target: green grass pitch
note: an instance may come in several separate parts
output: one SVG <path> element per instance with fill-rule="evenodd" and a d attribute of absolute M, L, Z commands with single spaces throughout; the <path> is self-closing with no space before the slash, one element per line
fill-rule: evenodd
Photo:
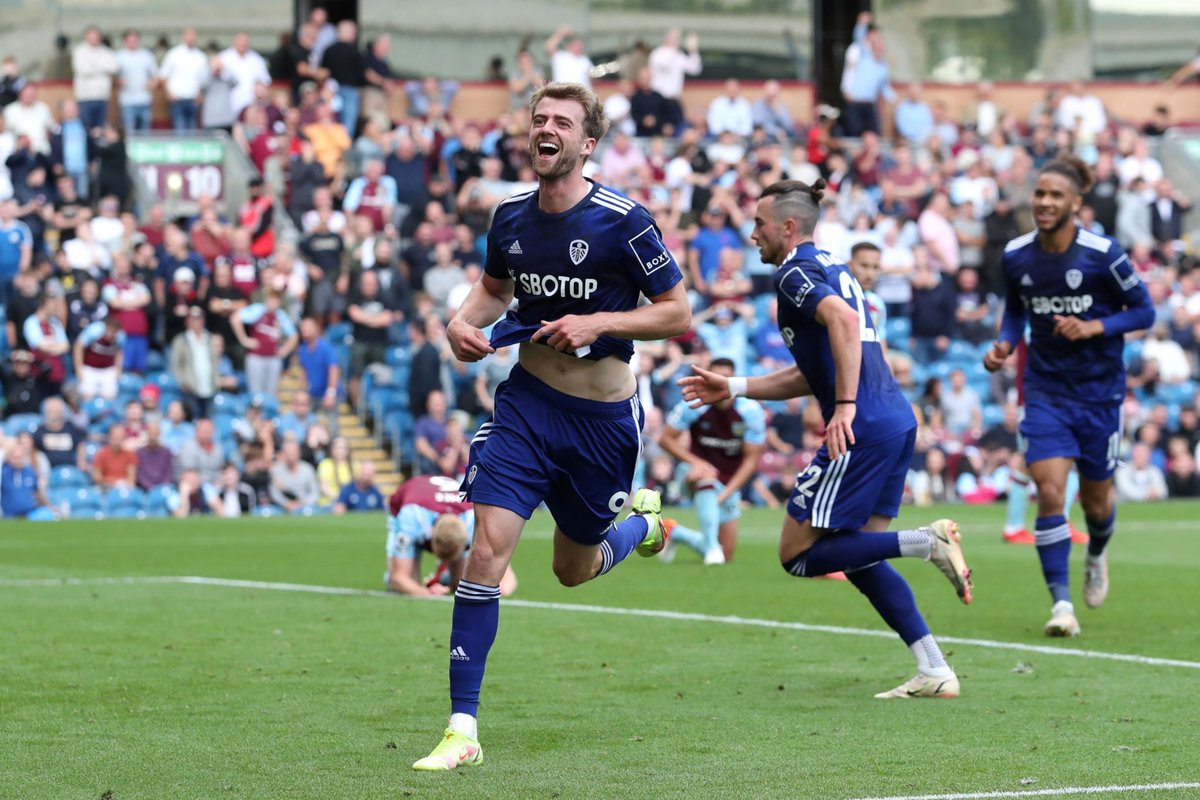
<path fill-rule="evenodd" d="M 500 636 L 489 660 L 480 721 L 486 764 L 448 774 L 415 774 L 408 766 L 438 742 L 448 711 L 446 670 L 450 604 L 371 594 L 330 595 L 261 587 L 158 582 L 101 583 L 96 577 L 197 576 L 375 590 L 382 587 L 384 527 L 383 517 L 0 524 L 0 798 L 461 798 L 535 800 L 591 798 L 853 798 L 1192 782 L 1200 780 L 1199 504 L 1123 505 L 1111 553 L 1112 593 L 1102 610 L 1080 609 L 1083 637 L 1055 643 L 1040 634 L 1050 607 L 1033 548 L 1000 543 L 1001 507 L 906 510 L 900 522 L 911 526 L 950 512 L 961 521 L 977 599 L 965 608 L 933 566 L 909 559 L 894 563 L 910 580 L 935 635 L 996 642 L 947 644 L 964 693 L 955 701 L 878 701 L 871 696 L 911 676 L 912 659 L 899 640 L 863 634 L 502 603 Z M 782 511 L 748 511 L 736 561 L 710 569 L 686 551 L 671 565 L 632 557 L 608 576 L 576 590 L 559 587 L 550 570 L 549 518 L 536 515 L 516 556 L 520 599 L 553 603 L 658 610 L 880 631 L 882 623 L 847 583 L 790 579 L 778 566 L 775 547 Z M 1021 650 L 1016 644 L 1190 661 L 1171 665 Z M 1194 788 L 1115 792 L 1107 797 L 1196 798 Z M 1072 577 L 1078 598 L 1083 550 L 1075 548 Z M 64 577 L 88 579 L 74 585 L 53 585 Z"/>

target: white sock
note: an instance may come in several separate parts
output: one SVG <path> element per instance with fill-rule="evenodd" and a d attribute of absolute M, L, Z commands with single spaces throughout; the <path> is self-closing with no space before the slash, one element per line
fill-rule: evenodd
<path fill-rule="evenodd" d="M 450 729 L 468 736 L 473 739 L 477 739 L 477 720 L 474 716 L 463 713 L 452 713 L 450 717 L 449 724 Z"/>
<path fill-rule="evenodd" d="M 935 677 L 948 677 L 954 674 L 945 659 L 933 636 L 929 634 L 914 642 L 910 647 L 917 662 L 919 673 Z"/>
<path fill-rule="evenodd" d="M 1074 609 L 1072 601 L 1059 601 L 1053 604 L 1051 613 L 1053 617 L 1063 613 L 1067 613 L 1074 614 Z"/>
<path fill-rule="evenodd" d="M 920 529 L 913 530 L 902 530 L 898 532 L 899 548 L 902 557 L 916 557 L 928 559 L 931 553 L 931 534 L 928 530 Z"/>

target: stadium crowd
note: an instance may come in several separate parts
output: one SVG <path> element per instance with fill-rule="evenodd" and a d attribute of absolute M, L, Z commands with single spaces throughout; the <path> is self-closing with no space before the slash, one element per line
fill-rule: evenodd
<path fill-rule="evenodd" d="M 482 270 L 491 213 L 504 197 L 535 185 L 526 145 L 531 91 L 548 79 L 590 83 L 596 71 L 581 37 L 560 28 L 536 51 L 523 47 L 507 80 L 511 108 L 494 120 L 449 112 L 458 84 L 433 78 L 405 80 L 390 69 L 386 34 L 361 47 L 354 22 L 332 25 L 320 7 L 266 59 L 239 33 L 228 48 L 199 49 L 194 29 L 154 53 L 130 30 L 114 48 L 100 29 L 89 28 L 70 54 L 73 94 L 50 110 L 10 56 L 0 77 L 0 281 L 3 418 L 0 499 L 4 515 L 38 517 L 341 512 L 384 508 L 370 461 L 355 462 L 337 426 L 343 399 L 370 422 L 410 473 L 460 475 L 473 431 L 516 358 L 511 348 L 471 366 L 450 357 L 444 326 Z M 882 40 L 864 15 L 846 63 L 843 109 L 820 105 L 811 126 L 801 125 L 774 80 L 750 90 L 731 79 L 707 108 L 684 105 L 683 86 L 702 67 L 700 42 L 674 31 L 621 57 L 618 80 L 599 88 L 613 126 L 588 174 L 647 206 L 684 271 L 695 312 L 692 332 L 673 341 L 639 344 L 633 365 L 646 418 L 643 479 L 669 502 L 685 502 L 676 462 L 657 445 L 665 414 L 682 398 L 675 379 L 717 357 L 732 359 L 739 374 L 764 372 L 791 363 L 778 329 L 771 273 L 748 238 L 761 188 L 782 177 L 829 181 L 832 197 L 816 230 L 816 244 L 879 277 L 866 301 L 884 335 L 892 370 L 915 404 L 921 425 L 907 492 L 913 502 L 989 502 L 1005 494 L 1016 438 L 1015 366 L 991 377 L 981 367 L 1004 295 L 999 262 L 1006 242 L 1032 229 L 1029 201 L 1036 170 L 1059 152 L 1076 152 L 1096 168 L 1079 224 L 1119 239 L 1148 286 L 1159 314 L 1151 335 L 1129 342 L 1123 464 L 1115 480 L 1123 501 L 1199 496 L 1200 275 L 1182 234 L 1188 206 L 1154 156 L 1157 137 L 1171 121 L 1164 107 L 1150 120 L 1117 120 L 1082 83 L 1052 89 L 1027 116 L 1000 108 L 986 83 L 961 117 L 924 98 L 920 85 L 892 88 Z M 137 207 L 124 145 L 125 134 L 152 126 L 151 97 L 161 90 L 170 102 L 170 128 L 227 130 L 258 170 L 242 207 L 228 214 L 217 199 L 202 196 L 192 217 L 168 220 L 161 206 Z M 767 441 L 749 499 L 776 506 L 821 443 L 821 417 L 814 403 L 770 403 Z M 305 376 L 297 391 L 280 393 L 281 377 L 293 366 Z M 406 116 L 390 119 L 390 95 L 406 93 Z"/>

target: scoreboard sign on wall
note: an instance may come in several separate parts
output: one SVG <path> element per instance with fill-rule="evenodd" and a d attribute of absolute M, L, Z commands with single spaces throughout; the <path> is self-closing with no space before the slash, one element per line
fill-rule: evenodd
<path fill-rule="evenodd" d="M 202 195 L 206 194 L 221 200 L 224 190 L 225 142 L 220 140 L 153 137 L 132 139 L 127 142 L 128 156 L 137 166 L 143 180 L 156 197 L 162 200 L 194 202 Z"/>

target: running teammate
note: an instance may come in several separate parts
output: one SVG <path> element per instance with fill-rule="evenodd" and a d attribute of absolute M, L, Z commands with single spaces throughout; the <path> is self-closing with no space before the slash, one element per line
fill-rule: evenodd
<path fill-rule="evenodd" d="M 1116 520 L 1111 480 L 1118 461 L 1121 439 L 1120 410 L 1126 387 L 1123 354 L 1124 333 L 1149 328 L 1155 315 L 1149 295 L 1118 243 L 1077 226 L 1073 220 L 1093 179 L 1083 160 L 1070 156 L 1049 162 L 1039 171 L 1032 201 L 1036 230 L 1007 243 L 1002 261 L 1008 295 L 1000 336 L 983 360 L 988 371 L 998 370 L 1021 340 L 1028 320 L 1030 335 L 1028 360 L 1024 373 L 1025 416 L 1020 425 L 1029 472 L 1039 492 L 1035 538 L 1045 580 L 1053 600 L 1051 617 L 1044 627 L 1048 636 L 1077 636 L 1080 631 L 1069 588 L 1070 531 L 1063 512 L 1068 476 L 1074 463 L 1080 473 L 1080 498 L 1089 535 L 1083 589 L 1084 603 L 1093 608 L 1103 604 L 1109 590 L 1106 551 Z"/>
<path fill-rule="evenodd" d="M 958 697 L 960 685 L 919 611 L 909 585 L 886 561 L 898 557 L 920 557 L 933 562 L 947 577 L 964 603 L 972 601 L 972 586 L 954 522 L 944 519 L 922 529 L 886 531 L 898 512 L 915 442 L 917 421 L 883 358 L 871 316 L 865 311 L 862 290 L 844 263 L 814 245 L 812 238 L 825 186 L 823 179 L 811 186 L 789 179 L 767 186 L 758 205 L 753 236 L 764 262 L 780 266 L 773 277 L 779 298 L 779 325 L 796 365 L 764 376 L 731 378 L 695 367 L 696 375 L 681 379 L 685 400 L 709 404 L 740 395 L 768 401 L 812 394 L 819 403 L 826 426 L 826 439 L 808 468 L 797 477 L 781 534 L 780 557 L 783 568 L 791 575 L 811 578 L 842 570 L 909 647 L 917 662 L 918 674 L 897 688 L 877 694 L 876 698 Z"/>
<path fill-rule="evenodd" d="M 543 500 L 555 520 L 553 568 L 562 585 L 575 586 L 605 573 L 637 548 L 644 557 L 658 554 L 667 542 L 658 493 L 642 489 L 629 501 L 644 417 L 635 395 L 635 379 L 628 365 L 633 352 L 632 340 L 656 340 L 682 334 L 690 325 L 690 311 L 679 269 L 647 210 L 624 196 L 582 177 L 583 166 L 608 126 L 600 103 L 590 90 L 578 84 L 550 83 L 533 96 L 529 151 L 539 188 L 510 197 L 497 207 L 489 233 L 485 270 L 446 329 L 455 357 L 473 363 L 500 347 L 521 342 L 518 363 L 496 392 L 493 416 L 474 436 L 464 489 L 476 510 L 475 538 L 463 578 L 456 589 L 450 645 L 451 718 L 442 743 L 412 766 L 419 770 L 446 770 L 482 762 L 476 716 L 486 660 L 497 631 L 501 581 L 527 519 Z M 617 525 L 613 521 L 628 504 L 634 513 Z M 479 329 L 501 318 L 489 339 Z M 514 295 L 520 304 L 505 316 Z"/>
<path fill-rule="evenodd" d="M 389 498 L 387 529 L 387 586 L 390 591 L 416 596 L 444 595 L 455 588 L 462 575 L 473 534 L 475 518 L 471 503 L 465 501 L 458 480 L 442 476 L 417 476 L 401 484 Z M 432 580 L 421 579 L 421 552 L 430 552 L 438 559 Z M 500 583 L 501 594 L 506 597 L 516 590 L 516 578 L 510 566 Z"/>
<path fill-rule="evenodd" d="M 754 477 L 766 438 L 765 413 L 761 404 L 744 397 L 726 399 L 707 406 L 693 407 L 683 400 L 672 409 L 659 440 L 662 449 L 689 467 L 686 481 L 692 495 L 701 530 L 696 531 L 669 520 L 672 544 L 683 543 L 701 555 L 706 565 L 721 565 L 732 559 L 736 543 L 741 507 L 741 489 Z M 730 377 L 734 375 L 734 361 L 725 358 L 713 359 L 709 369 L 715 373 Z"/>

